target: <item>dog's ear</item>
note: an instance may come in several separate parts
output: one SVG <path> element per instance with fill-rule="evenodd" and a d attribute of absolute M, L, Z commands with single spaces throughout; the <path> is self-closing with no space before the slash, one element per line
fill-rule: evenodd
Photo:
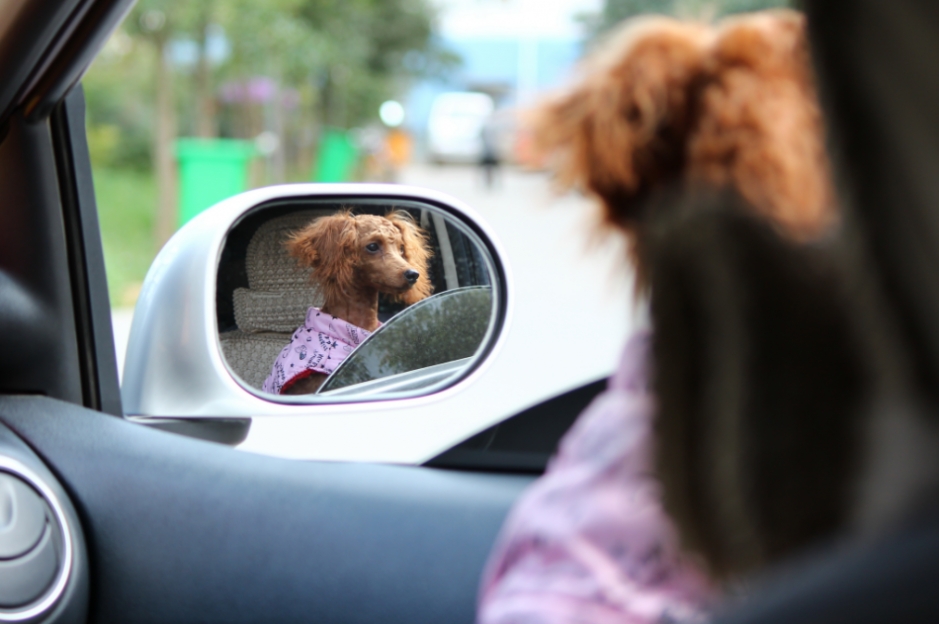
<path fill-rule="evenodd" d="M 663 489 L 663 503 L 687 550 L 703 555 L 715 577 L 740 578 L 844 530 L 852 507 L 861 448 L 858 431 L 879 381 L 858 316 L 858 303 L 850 292 L 843 267 L 830 249 L 796 244 L 783 236 L 742 201 L 726 195 L 693 198 L 658 224 L 646 250 L 651 271 L 654 383 L 656 398 L 656 472 Z"/>
<path fill-rule="evenodd" d="M 788 234 L 799 239 L 811 238 L 825 231 L 837 218 L 837 208 L 825 146 L 822 118 L 815 90 L 803 15 L 793 11 L 776 11 L 767 13 L 729 18 L 720 26 L 708 61 L 707 80 L 701 89 L 695 129 L 688 141 L 689 178 L 713 186 L 734 188 L 761 214 L 769 218 Z"/>
<path fill-rule="evenodd" d="M 703 70 L 707 52 L 708 30 L 703 26 L 662 17 L 632 21 L 590 58 L 583 70 L 585 77 L 572 89 L 550 100 L 531 112 L 528 118 L 536 151 L 547 156 L 563 187 L 578 187 L 600 198 L 605 206 L 607 221 L 631 231 L 641 208 L 637 199 L 675 178 L 684 166 L 685 144 L 692 117 L 692 91 Z"/>
<path fill-rule="evenodd" d="M 354 217 L 346 211 L 319 218 L 292 234 L 285 243 L 288 252 L 302 264 L 312 269 L 312 279 L 319 284 L 327 301 L 349 292 L 354 284 L 354 271 L 358 257 L 356 248 L 357 232 Z"/>
<path fill-rule="evenodd" d="M 405 304 L 410 305 L 422 300 L 432 294 L 433 287 L 428 274 L 429 270 L 428 262 L 433 254 L 429 246 L 426 233 L 417 225 L 409 214 L 403 211 L 395 211 L 385 217 L 398 228 L 402 235 L 404 248 L 404 257 L 414 270 L 419 272 L 420 276 L 413 287 L 400 296 L 400 300 Z"/>

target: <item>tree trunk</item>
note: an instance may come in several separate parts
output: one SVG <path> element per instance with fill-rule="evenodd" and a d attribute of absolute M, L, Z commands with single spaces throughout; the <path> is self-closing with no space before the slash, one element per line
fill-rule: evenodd
<path fill-rule="evenodd" d="M 153 160 L 156 177 L 157 193 L 157 209 L 155 235 L 157 248 L 161 248 L 175 232 L 178 222 L 175 160 L 173 152 L 173 144 L 176 137 L 176 116 L 172 69 L 167 59 L 166 38 L 160 38 L 155 40 L 157 57 L 156 62 L 156 114 L 153 147 Z"/>
<path fill-rule="evenodd" d="M 283 100 L 283 92 L 278 82 L 278 86 L 271 104 L 272 108 L 272 121 L 273 131 L 276 135 L 279 141 L 278 147 L 271 156 L 272 172 L 272 182 L 278 184 L 286 181 L 287 173 L 286 150 L 285 115 Z"/>
<path fill-rule="evenodd" d="M 207 47 L 207 34 L 210 16 L 211 6 L 207 6 L 204 10 L 198 25 L 199 41 L 199 55 L 195 75 L 196 115 L 195 133 L 198 137 L 207 138 L 214 138 L 217 134 L 215 119 L 215 102 L 213 93 L 211 69 L 209 63 Z"/>

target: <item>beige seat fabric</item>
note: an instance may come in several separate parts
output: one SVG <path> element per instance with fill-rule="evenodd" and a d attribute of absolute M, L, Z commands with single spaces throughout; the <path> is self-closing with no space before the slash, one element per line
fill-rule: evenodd
<path fill-rule="evenodd" d="M 220 339 L 222 350 L 228 364 L 246 384 L 260 390 L 271 369 L 272 365 L 276 357 L 289 341 L 292 334 L 288 333 L 251 333 L 238 330 L 224 333 Z"/>
<path fill-rule="evenodd" d="M 283 243 L 290 234 L 317 217 L 332 214 L 327 210 L 310 210 L 275 218 L 262 225 L 253 236 L 247 248 L 246 265 L 248 287 L 234 290 L 233 300 L 237 330 L 220 335 L 222 350 L 229 366 L 248 384 L 259 389 L 270 372 L 275 357 L 289 341 L 292 334 L 303 323 L 308 307 L 322 305 L 322 296 L 309 280 L 309 270 L 301 268 L 285 251 Z"/>

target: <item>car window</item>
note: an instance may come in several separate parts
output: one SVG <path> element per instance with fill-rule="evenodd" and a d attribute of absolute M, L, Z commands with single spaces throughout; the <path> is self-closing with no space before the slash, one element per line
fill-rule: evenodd
<path fill-rule="evenodd" d="M 298 0 L 139 0 L 81 80 L 87 103 L 86 125 L 103 242 L 124 406 L 138 418 L 253 418 L 256 422 L 242 448 L 292 457 L 420 462 L 530 407 L 609 375 L 634 324 L 632 276 L 625 274 L 622 244 L 595 236 L 595 206 L 581 194 L 557 197 L 523 119 L 529 106 L 575 77 L 579 59 L 621 19 L 645 12 L 719 17 L 732 12 L 788 5 L 788 0 L 559 0 L 389 0 L 363 3 Z M 492 299 L 483 337 L 471 354 L 353 376 L 419 307 L 382 295 L 377 305 L 381 329 L 351 350 L 347 365 L 320 388 L 299 397 L 263 392 L 276 356 L 287 346 L 315 302 L 308 273 L 283 247 L 283 238 L 317 218 L 346 209 L 361 215 L 405 209 L 433 240 L 431 301 L 461 287 L 487 290 Z M 460 217 L 431 201 L 426 206 L 371 199 L 272 202 L 202 232 L 204 240 L 223 230 L 225 244 L 199 247 L 208 259 L 149 299 L 144 284 L 167 266 L 154 259 L 197 218 L 243 191 L 254 193 L 286 183 L 315 183 L 322 188 L 345 182 L 379 182 L 421 187 L 456 198 L 480 217 Z M 329 404 L 421 395 L 471 377 L 472 381 L 431 401 L 388 401 L 361 409 Z M 554 337 L 575 332 L 578 358 L 560 357 Z M 454 326 L 426 331 L 413 340 L 417 346 L 464 329 Z M 396 434 L 386 435 L 360 421 L 366 409 Z M 183 292 L 197 272 L 208 286 Z M 157 324 L 159 298 L 172 311 Z M 256 262 L 257 246 L 266 246 L 266 260 Z M 442 414 L 453 426 L 431 426 Z M 135 350 L 132 342 L 160 334 Z M 384 438 L 369 443 L 363 430 Z"/>

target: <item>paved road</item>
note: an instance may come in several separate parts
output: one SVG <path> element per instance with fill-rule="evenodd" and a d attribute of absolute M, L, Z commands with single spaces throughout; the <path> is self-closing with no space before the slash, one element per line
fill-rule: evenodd
<path fill-rule="evenodd" d="M 514 322 L 525 324 L 527 336 L 543 336 L 547 339 L 562 338 L 557 345 L 563 349 L 576 349 L 578 341 L 592 341 L 591 351 L 602 369 L 611 370 L 631 321 L 631 278 L 623 268 L 624 251 L 618 239 L 602 236 L 595 227 L 595 209 L 590 202 L 571 194 L 559 198 L 552 193 L 550 183 L 543 174 L 505 170 L 499 184 L 491 190 L 485 188 L 476 168 L 453 166 L 411 166 L 399 178 L 401 183 L 432 188 L 449 194 L 469 204 L 490 224 L 505 250 L 515 290 Z M 132 309 L 118 309 L 113 312 L 116 348 L 121 371 L 132 317 Z"/>

